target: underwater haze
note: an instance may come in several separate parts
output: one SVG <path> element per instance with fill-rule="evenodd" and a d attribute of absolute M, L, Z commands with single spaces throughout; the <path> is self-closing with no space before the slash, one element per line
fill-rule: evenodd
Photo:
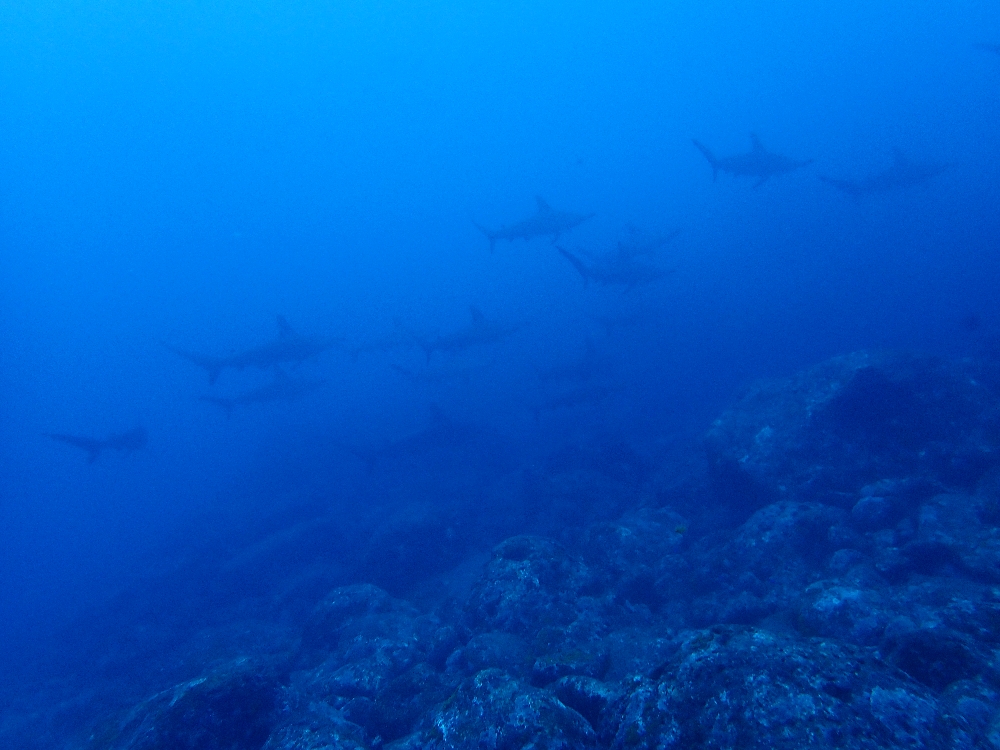
<path fill-rule="evenodd" d="M 787 378 L 832 357 L 865 350 L 996 364 L 1000 357 L 1000 5 L 988 2 L 558 2 L 182 0 L 3 0 L 0 4 L 0 692 L 0 736 L 9 748 L 161 747 L 96 731 L 141 701 L 229 659 L 288 652 L 318 626 L 314 609 L 335 587 L 373 585 L 444 621 L 461 609 L 468 654 L 468 595 L 495 545 L 523 534 L 573 547 L 590 526 L 654 504 L 680 513 L 676 528 L 707 539 L 747 520 L 709 477 L 699 504 L 719 513 L 718 529 L 668 500 L 671 488 L 705 475 L 704 434 L 762 379 Z M 377 747 L 419 733 L 423 721 L 377 731 L 331 698 L 328 704 L 368 732 L 351 747 Z M 273 721 L 257 735 L 200 745 L 164 740 L 163 747 L 312 747 L 279 738 Z M 311 662 L 298 653 L 276 679 L 284 691 Z M 564 746 L 629 746 L 594 725 L 594 737 Z M 248 646 L 249 621 L 263 633 Z"/>

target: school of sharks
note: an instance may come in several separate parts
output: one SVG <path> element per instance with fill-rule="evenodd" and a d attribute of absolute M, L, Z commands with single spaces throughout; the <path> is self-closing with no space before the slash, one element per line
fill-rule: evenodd
<path fill-rule="evenodd" d="M 223 371 L 253 368 L 273 373 L 271 382 L 232 396 L 204 395 L 200 399 L 221 408 L 228 415 L 237 407 L 294 401 L 323 386 L 324 380 L 295 377 L 287 370 L 334 348 L 350 353 L 355 360 L 361 352 L 419 347 L 425 354 L 428 367 L 435 352 L 447 356 L 502 343 L 527 326 L 529 322 L 492 320 L 473 304 L 468 325 L 443 333 L 416 332 L 397 319 L 397 334 L 380 342 L 352 343 L 335 336 L 306 336 L 299 334 L 281 314 L 277 315 L 277 337 L 264 344 L 225 355 L 196 352 L 165 341 L 164 346 L 182 359 L 204 370 L 212 386 Z M 628 290 L 662 281 L 676 272 L 678 268 L 650 262 L 682 232 L 679 228 L 660 235 L 641 236 L 635 230 L 625 231 L 616 246 L 602 251 L 569 250 L 558 244 L 564 236 L 596 214 L 554 209 L 545 199 L 536 195 L 536 213 L 495 230 L 473 222 L 488 241 L 490 254 L 495 252 L 497 241 L 549 239 L 552 246 L 577 271 L 585 285 L 589 282 Z M 819 180 L 856 199 L 865 195 L 906 189 L 929 181 L 946 170 L 948 165 L 921 161 L 894 150 L 891 163 L 881 172 L 866 176 L 834 178 L 819 174 Z M 719 157 L 697 139 L 692 142 L 710 164 L 714 181 L 720 172 L 753 179 L 753 190 L 762 187 L 768 180 L 808 166 L 814 159 L 797 159 L 767 150 L 756 133 L 750 135 L 751 149 L 745 153 Z M 132 451 L 146 446 L 146 430 L 141 427 L 103 439 L 54 433 L 48 437 L 83 450 L 92 463 L 104 449 Z M 538 416 L 541 410 L 569 407 L 602 399 L 613 391 L 606 386 L 579 388 L 556 395 L 541 403 L 527 406 Z M 412 382 L 447 379 L 447 373 L 438 371 L 414 372 L 395 362 L 390 367 Z M 565 378 L 540 372 L 540 379 L 589 380 L 593 373 L 589 367 L 571 370 Z M 458 374 L 469 378 L 469 371 Z"/>
<path fill-rule="evenodd" d="M 1000 211 L 1000 10 L 982 0 L 956 8 L 888 0 L 842 4 L 475 2 L 394 0 L 9 2 L 0 13 L 0 592 L 0 750 L 1000 750 Z"/>

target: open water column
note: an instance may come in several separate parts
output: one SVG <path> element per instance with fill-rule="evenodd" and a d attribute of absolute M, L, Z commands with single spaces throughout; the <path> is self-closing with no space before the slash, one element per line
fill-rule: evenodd
<path fill-rule="evenodd" d="M 869 2 L 462 0 L 2 0 L 0 21 L 0 747 L 15 750 L 565 750 L 713 749 L 998 750 L 1000 733 L 1000 5 Z"/>

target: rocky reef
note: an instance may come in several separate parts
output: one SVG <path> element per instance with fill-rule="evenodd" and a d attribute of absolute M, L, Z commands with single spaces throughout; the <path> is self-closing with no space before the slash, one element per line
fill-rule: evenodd
<path fill-rule="evenodd" d="M 300 621 L 255 642 L 271 645 L 205 664 L 199 673 L 90 726 L 87 745 L 105 750 L 269 750 L 531 748 L 1000 748 L 1000 388 L 981 365 L 909 355 L 858 353 L 834 359 L 788 379 L 758 384 L 713 424 L 703 442 L 705 460 L 658 467 L 608 488 L 609 502 L 566 534 L 526 524 L 498 543 L 463 594 L 419 606 L 362 579 L 332 588 Z M 562 519 L 586 475 L 568 470 L 542 478 L 550 504 L 537 515 Z"/>

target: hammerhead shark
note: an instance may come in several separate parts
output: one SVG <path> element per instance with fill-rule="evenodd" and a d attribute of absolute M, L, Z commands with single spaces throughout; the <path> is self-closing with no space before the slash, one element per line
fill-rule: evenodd
<path fill-rule="evenodd" d="M 376 463 L 383 461 L 390 462 L 418 459 L 439 451 L 457 449 L 471 442 L 483 431 L 479 426 L 454 421 L 446 416 L 435 406 L 432 410 L 432 422 L 429 426 L 379 446 L 367 447 L 338 443 L 339 447 L 353 454 L 363 462 L 369 472 L 374 470 Z"/>
<path fill-rule="evenodd" d="M 58 441 L 84 450 L 87 454 L 89 463 L 94 463 L 103 450 L 116 450 L 130 452 L 144 448 L 147 443 L 147 432 L 142 426 L 123 433 L 114 433 L 103 439 L 98 439 L 58 433 L 45 433 L 46 436 Z"/>
<path fill-rule="evenodd" d="M 471 323 L 468 327 L 462 328 L 451 333 L 438 335 L 432 338 L 421 337 L 415 334 L 411 334 L 419 346 L 424 350 L 428 363 L 435 351 L 454 353 L 462 352 L 473 347 L 495 343 L 502 341 L 525 327 L 527 323 L 505 323 L 488 320 L 476 306 L 470 306 Z"/>
<path fill-rule="evenodd" d="M 516 239 L 528 240 L 540 236 L 550 236 L 553 243 L 557 241 L 562 233 L 568 231 L 594 216 L 594 213 L 584 214 L 555 210 L 540 196 L 536 196 L 537 211 L 534 215 L 523 220 L 496 230 L 490 230 L 474 222 L 475 226 L 489 239 L 491 253 L 495 250 L 496 240 L 501 239 L 510 241 Z"/>
<path fill-rule="evenodd" d="M 693 143 L 709 162 L 713 170 L 713 182 L 720 171 L 730 173 L 735 177 L 745 176 L 759 178 L 753 188 L 762 186 L 770 177 L 794 171 L 813 162 L 813 160 L 797 160 L 767 151 L 756 134 L 750 134 L 752 149 L 747 153 L 718 158 L 704 145 L 693 138 Z"/>
<path fill-rule="evenodd" d="M 863 179 L 835 179 L 819 175 L 819 179 L 856 198 L 862 195 L 891 191 L 905 188 L 928 181 L 946 170 L 947 166 L 939 164 L 915 162 L 906 157 L 900 150 L 895 149 L 893 163 L 881 172 Z"/>
<path fill-rule="evenodd" d="M 676 269 L 667 270 L 637 262 L 627 253 L 614 253 L 596 260 L 588 265 L 580 258 L 561 247 L 557 247 L 558 252 L 566 258 L 580 274 L 585 284 L 592 280 L 604 286 L 619 285 L 630 289 L 636 286 L 654 282 L 674 273 Z"/>
<path fill-rule="evenodd" d="M 227 368 L 241 370 L 250 367 L 265 369 L 285 364 L 297 364 L 312 358 L 340 341 L 334 338 L 308 337 L 297 334 L 282 315 L 277 315 L 278 338 L 268 343 L 223 357 L 196 354 L 165 343 L 167 348 L 184 359 L 206 370 L 210 384 L 214 384 L 223 370 Z"/>
<path fill-rule="evenodd" d="M 200 400 L 214 404 L 230 415 L 235 407 L 255 404 L 279 402 L 290 402 L 296 400 L 302 396 L 319 388 L 325 384 L 326 380 L 308 380 L 291 377 L 279 367 L 275 367 L 274 377 L 271 382 L 230 398 L 211 396 L 202 396 Z"/>

